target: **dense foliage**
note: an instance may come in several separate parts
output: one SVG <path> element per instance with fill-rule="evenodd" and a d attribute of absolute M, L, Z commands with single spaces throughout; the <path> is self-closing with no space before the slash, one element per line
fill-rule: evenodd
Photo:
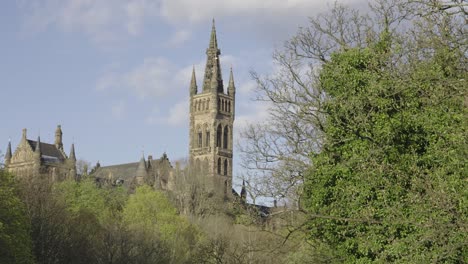
<path fill-rule="evenodd" d="M 33 263 L 33 258 L 31 249 L 32 247 L 30 232 L 31 227 L 28 219 L 26 215 L 26 209 L 24 204 L 19 198 L 17 185 L 13 180 L 14 177 L 0 168 L 0 263 Z"/>
<path fill-rule="evenodd" d="M 323 106 L 324 117 L 324 146 L 322 152 L 312 157 L 313 165 L 306 182 L 306 206 L 312 215 L 309 224 L 311 238 L 321 240 L 332 250 L 335 261 L 354 263 L 380 262 L 421 263 L 461 263 L 468 258 L 467 241 L 467 184 L 468 166 L 465 159 L 468 155 L 467 134 L 467 110 L 466 105 L 468 77 L 465 54 L 457 46 L 439 45 L 451 41 L 442 35 L 443 39 L 431 38 L 431 54 L 404 54 L 388 31 L 382 31 L 380 40 L 363 48 L 355 48 L 333 53 L 329 62 L 325 63 L 319 77 L 320 84 L 327 96 Z M 398 60 L 404 56 L 408 61 Z"/>

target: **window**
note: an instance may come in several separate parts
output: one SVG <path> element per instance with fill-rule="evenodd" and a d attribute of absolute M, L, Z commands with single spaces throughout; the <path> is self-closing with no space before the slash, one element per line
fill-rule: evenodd
<path fill-rule="evenodd" d="M 221 158 L 218 158 L 217 166 L 217 170 L 218 174 L 221 174 Z"/>
<path fill-rule="evenodd" d="M 227 175 L 228 167 L 228 162 L 226 158 L 224 161 L 224 171 L 223 175 Z"/>
<path fill-rule="evenodd" d="M 210 146 L 210 133 L 211 132 L 207 131 L 206 134 L 205 146 L 208 147 Z"/>
<path fill-rule="evenodd" d="M 217 138 L 216 145 L 217 147 L 221 147 L 222 130 L 222 129 L 221 125 L 218 125 L 217 130 Z"/>
<path fill-rule="evenodd" d="M 198 133 L 198 147 L 201 148 L 202 146 L 202 133 L 200 130 Z"/>
<path fill-rule="evenodd" d="M 223 146 L 226 150 L 228 147 L 228 136 L 229 130 L 228 126 L 225 126 L 224 130 L 223 141 Z"/>

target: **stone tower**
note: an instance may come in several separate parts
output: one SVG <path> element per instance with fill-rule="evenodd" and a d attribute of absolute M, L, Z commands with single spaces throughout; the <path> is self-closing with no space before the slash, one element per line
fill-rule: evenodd
<path fill-rule="evenodd" d="M 193 69 L 190 87 L 190 123 L 189 156 L 191 167 L 197 172 L 213 178 L 214 189 L 222 192 L 226 195 L 231 192 L 232 184 L 233 144 L 233 127 L 235 108 L 235 89 L 233 76 L 231 67 L 229 84 L 226 92 L 224 89 L 219 57 L 221 53 L 218 47 L 214 19 L 208 48 L 206 51 L 207 59 L 202 87 L 202 91 L 198 91 L 195 73 L 195 69 Z"/>

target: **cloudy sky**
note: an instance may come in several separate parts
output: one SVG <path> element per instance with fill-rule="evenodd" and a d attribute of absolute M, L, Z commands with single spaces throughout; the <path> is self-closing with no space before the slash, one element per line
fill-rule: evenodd
<path fill-rule="evenodd" d="M 75 142 L 77 157 L 95 163 L 99 160 L 103 165 L 137 161 L 143 152 L 158 158 L 165 150 L 172 161 L 188 156 L 188 99 L 191 68 L 195 66 L 199 85 L 201 87 L 212 18 L 215 18 L 221 57 L 222 75 L 227 83 L 229 67 L 233 68 L 237 88 L 236 119 L 236 132 L 248 121 L 254 121 L 267 115 L 266 109 L 252 101 L 254 84 L 250 78 L 249 70 L 267 74 L 273 70 L 271 54 L 296 32 L 299 26 L 307 26 L 307 17 L 322 11 L 334 2 L 325 0 L 77 0 L 13 0 L 0 2 L 0 102 L 2 117 L 0 128 L 0 152 L 4 153 L 10 137 L 14 149 L 20 141 L 22 128 L 28 128 L 28 138 L 35 139 L 40 134 L 42 141 L 53 142 L 56 125 L 62 124 L 65 145 L 68 152 L 71 143 Z M 235 140 L 242 140 L 235 134 Z"/>

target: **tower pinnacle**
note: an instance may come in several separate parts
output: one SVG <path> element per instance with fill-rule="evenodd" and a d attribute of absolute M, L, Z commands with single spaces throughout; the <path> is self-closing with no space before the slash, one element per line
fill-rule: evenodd
<path fill-rule="evenodd" d="M 5 161 L 5 165 L 8 166 L 11 161 L 12 156 L 11 145 L 11 141 L 9 140 L 6 152 L 4 159 Z"/>
<path fill-rule="evenodd" d="M 39 155 L 40 158 L 41 154 L 41 147 L 40 136 L 38 136 L 37 141 L 37 142 L 35 150 L 36 155 Z"/>
<path fill-rule="evenodd" d="M 192 75 L 190 87 L 190 94 L 193 95 L 197 94 L 197 85 L 196 80 L 195 69 L 193 65 L 192 74 Z"/>
<path fill-rule="evenodd" d="M 235 87 L 233 74 L 232 67 L 231 65 L 230 71 L 230 75 L 228 87 L 228 94 L 230 95 L 234 95 L 235 93 Z"/>
<path fill-rule="evenodd" d="M 213 17 L 212 23 L 212 27 L 211 34 L 210 38 L 209 49 L 218 49 L 216 33 L 215 22 L 214 18 Z"/>
<path fill-rule="evenodd" d="M 72 143 L 70 151 L 69 159 L 73 161 L 76 161 L 76 157 L 75 152 L 74 143 Z"/>
<path fill-rule="evenodd" d="M 207 56 L 207 60 L 205 69 L 205 73 L 203 83 L 203 92 L 210 91 L 216 93 L 223 93 L 223 84 L 220 65 L 219 56 L 221 53 L 218 48 L 216 32 L 215 24 L 213 19 L 212 29 L 211 32 L 209 45 L 206 51 Z M 215 87 L 212 85 L 213 73 L 217 72 L 215 75 L 215 79 L 217 83 Z"/>
<path fill-rule="evenodd" d="M 58 125 L 55 132 L 55 145 L 58 149 L 63 150 L 63 146 L 62 137 L 63 134 L 61 129 L 61 125 Z"/>

